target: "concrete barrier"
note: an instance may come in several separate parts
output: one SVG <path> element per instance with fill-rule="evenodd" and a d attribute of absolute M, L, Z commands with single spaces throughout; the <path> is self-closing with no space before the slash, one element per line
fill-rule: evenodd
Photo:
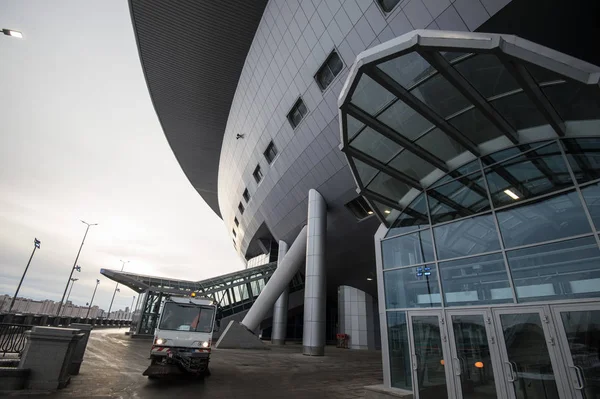
<path fill-rule="evenodd" d="M 26 332 L 28 340 L 19 365 L 19 369 L 30 369 L 30 374 L 25 384 L 25 389 L 38 390 L 55 390 L 63 387 L 67 385 L 70 379 L 69 370 L 73 353 L 78 341 L 85 336 L 79 330 L 67 328 L 45 327 L 34 326 L 31 331 Z"/>
<path fill-rule="evenodd" d="M 88 324 L 72 323 L 70 327 L 79 330 L 84 336 L 78 341 L 73 353 L 69 369 L 69 374 L 74 375 L 78 375 L 85 352 L 89 338 L 92 328 L 92 326 Z"/>

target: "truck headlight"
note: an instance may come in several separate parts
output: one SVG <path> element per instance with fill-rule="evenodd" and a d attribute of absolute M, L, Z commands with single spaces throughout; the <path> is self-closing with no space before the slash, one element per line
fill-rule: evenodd
<path fill-rule="evenodd" d="M 162 338 L 158 338 L 155 340 L 155 344 L 158 345 L 162 345 L 166 344 L 167 340 Z"/>
<path fill-rule="evenodd" d="M 201 344 L 203 348 L 208 348 L 210 344 L 208 343 L 210 342 L 205 341 L 203 342 L 201 343 L 203 344 Z"/>

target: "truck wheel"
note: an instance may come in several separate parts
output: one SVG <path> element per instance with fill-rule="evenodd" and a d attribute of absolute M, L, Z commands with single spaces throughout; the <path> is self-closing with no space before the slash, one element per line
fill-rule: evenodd
<path fill-rule="evenodd" d="M 211 376 L 211 373 L 209 368 L 206 368 L 204 372 L 204 376 L 206 377 Z"/>

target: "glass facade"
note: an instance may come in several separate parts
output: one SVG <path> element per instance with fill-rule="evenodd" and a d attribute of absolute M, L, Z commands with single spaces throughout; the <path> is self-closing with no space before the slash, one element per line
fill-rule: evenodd
<path fill-rule="evenodd" d="M 556 140 L 524 153 L 504 150 L 504 154 L 491 155 L 479 163 L 481 170 L 425 190 L 397 218 L 381 243 L 387 308 L 396 309 L 435 306 L 459 306 L 537 301 L 560 298 L 578 298 L 600 296 L 600 254 L 597 225 L 600 221 L 600 182 L 591 179 L 579 184 L 580 169 L 574 169 L 570 148 L 589 148 L 600 144 L 600 139 L 565 139 Z M 427 279 L 419 277 L 420 270 L 428 269 Z M 580 150 L 575 156 L 583 156 Z"/>
<path fill-rule="evenodd" d="M 595 148 L 600 148 L 600 139 L 583 138 L 548 141 L 506 149 L 462 167 L 466 174 L 451 172 L 418 196 L 396 216 L 381 244 L 385 305 L 387 311 L 391 385 L 408 390 L 418 383 L 418 392 L 425 393 L 431 380 L 411 382 L 409 343 L 406 330 L 411 326 L 415 338 L 439 339 L 437 316 L 412 316 L 412 325 L 407 314 L 424 308 L 458 310 L 472 306 L 522 304 L 574 299 L 600 298 L 600 254 L 598 226 L 600 222 L 600 182 L 596 173 Z M 442 373 L 436 364 L 444 354 L 427 352 L 419 355 L 431 357 L 431 363 L 416 362 L 428 372 Z M 501 323 L 518 316 L 502 316 Z M 508 355 L 512 356 L 511 340 L 507 345 Z M 416 346 L 417 357 L 420 349 Z"/>
<path fill-rule="evenodd" d="M 597 86 L 600 69 L 549 49 L 502 35 L 462 33 L 450 36 L 429 31 L 409 33 L 359 57 L 339 100 L 342 124 L 342 144 L 360 192 L 373 204 L 373 210 L 388 232 L 377 232 L 381 306 L 386 314 L 389 356 L 385 371 L 392 387 L 412 390 L 415 398 L 434 397 L 465 398 L 586 397 L 598 387 L 577 353 L 598 357 L 593 342 L 600 339 L 589 320 L 600 308 L 600 204 L 600 93 Z M 585 326 L 594 338 L 573 335 L 580 326 Z"/>

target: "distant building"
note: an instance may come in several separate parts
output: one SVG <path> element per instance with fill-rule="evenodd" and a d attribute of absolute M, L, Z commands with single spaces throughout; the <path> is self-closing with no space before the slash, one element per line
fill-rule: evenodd
<path fill-rule="evenodd" d="M 13 307 L 11 313 L 29 314 L 38 315 L 55 315 L 58 310 L 59 303 L 52 300 L 35 300 L 28 298 L 17 297 Z M 61 316 L 74 317 L 87 317 L 94 318 L 99 317 L 104 311 L 97 306 L 92 306 L 89 310 L 88 316 L 88 306 L 82 306 L 74 305 L 71 301 L 67 301 L 64 305 L 61 311 Z M 0 295 L 0 313 L 8 313 L 12 299 L 11 295 Z M 127 307 L 125 311 L 120 311 L 119 315 L 127 313 Z M 125 316 L 119 319 L 126 319 Z"/>

